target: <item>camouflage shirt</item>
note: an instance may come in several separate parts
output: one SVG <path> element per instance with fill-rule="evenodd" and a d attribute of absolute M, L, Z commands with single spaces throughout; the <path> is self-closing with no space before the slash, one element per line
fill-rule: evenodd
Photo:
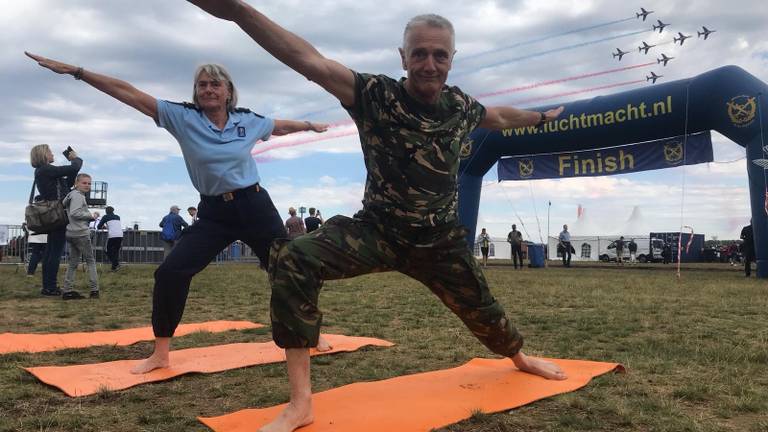
<path fill-rule="evenodd" d="M 374 213 L 383 220 L 410 227 L 424 227 L 440 225 L 456 221 L 457 195 L 457 177 L 461 144 L 485 117 L 485 107 L 456 87 L 444 87 L 436 105 L 427 105 L 409 96 L 404 88 L 405 78 L 398 81 L 386 76 L 355 73 L 355 105 L 346 108 L 356 124 L 359 132 L 367 173 L 363 203 L 365 211 Z"/>

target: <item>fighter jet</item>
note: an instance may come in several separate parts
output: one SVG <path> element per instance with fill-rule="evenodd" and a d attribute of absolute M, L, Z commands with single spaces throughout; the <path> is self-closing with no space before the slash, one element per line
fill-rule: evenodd
<path fill-rule="evenodd" d="M 622 51 L 620 48 L 617 48 L 617 52 L 616 53 L 612 53 L 614 58 L 618 57 L 618 59 L 620 62 L 623 56 L 624 55 L 630 53 Z"/>
<path fill-rule="evenodd" d="M 648 54 L 649 49 L 653 47 L 655 47 L 655 45 L 649 45 L 644 41 L 643 40 L 643 45 L 639 47 L 638 48 L 638 52 L 645 51 L 645 54 Z"/>
<path fill-rule="evenodd" d="M 657 64 L 662 63 L 663 63 L 663 66 L 666 66 L 668 62 L 672 59 L 674 59 L 674 57 L 667 57 L 663 52 L 661 58 L 657 59 Z"/>
<path fill-rule="evenodd" d="M 704 36 L 704 40 L 706 40 L 710 33 L 716 32 L 716 30 L 709 30 L 704 26 L 702 26 L 703 31 L 702 32 L 698 32 L 697 31 L 699 39 L 702 35 Z"/>
<path fill-rule="evenodd" d="M 675 43 L 679 41 L 681 46 L 682 46 L 685 40 L 693 36 L 689 35 L 684 35 L 680 32 L 678 32 L 679 38 L 673 37 L 673 43 Z"/>
<path fill-rule="evenodd" d="M 660 34 L 661 34 L 664 28 L 670 25 L 671 24 L 666 24 L 661 21 L 662 20 L 657 20 L 658 25 L 653 25 L 652 27 L 654 28 L 651 30 L 654 30 L 658 29 Z"/>
<path fill-rule="evenodd" d="M 652 79 L 652 84 L 655 84 L 656 80 L 664 76 L 662 75 L 657 75 L 653 72 L 652 71 L 650 76 L 646 76 L 646 81 L 651 81 Z"/>
<path fill-rule="evenodd" d="M 655 11 L 647 11 L 643 8 L 641 6 L 641 12 L 637 12 L 635 17 L 639 19 L 642 16 L 643 21 L 645 21 L 647 16 L 648 15 L 653 13 Z"/>

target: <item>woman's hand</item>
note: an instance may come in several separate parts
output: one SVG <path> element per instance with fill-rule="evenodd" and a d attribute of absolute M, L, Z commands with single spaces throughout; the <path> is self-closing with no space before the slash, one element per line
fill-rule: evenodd
<path fill-rule="evenodd" d="M 312 131 L 318 133 L 322 133 L 327 131 L 329 127 L 329 125 L 324 123 L 319 123 L 311 122 L 307 121 L 306 123 L 309 127 L 308 131 Z"/>
<path fill-rule="evenodd" d="M 25 55 L 36 61 L 39 65 L 52 71 L 58 74 L 67 74 L 74 75 L 79 68 L 75 66 L 60 62 L 37 55 L 30 53 L 25 51 Z"/>

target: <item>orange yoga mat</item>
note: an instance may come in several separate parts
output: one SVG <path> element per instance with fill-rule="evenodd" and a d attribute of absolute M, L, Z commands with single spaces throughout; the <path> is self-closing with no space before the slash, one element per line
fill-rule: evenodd
<path fill-rule="evenodd" d="M 517 371 L 509 359 L 484 359 L 476 358 L 457 368 L 405 376 L 374 382 L 352 384 L 313 395 L 315 421 L 297 432 L 393 432 L 425 432 L 469 418 L 475 410 L 490 413 L 511 409 L 551 396 L 576 390 L 584 386 L 594 377 L 623 368 L 620 364 L 585 361 L 550 359 L 562 367 L 570 378 L 563 381 L 553 381 Z M 247 409 L 219 417 L 199 418 L 201 422 L 217 432 L 252 432 L 275 418 L 285 405 L 261 409 Z"/>
<path fill-rule="evenodd" d="M 100 345 L 110 345 L 127 346 L 141 341 L 154 340 L 154 335 L 151 327 L 144 327 L 120 330 L 53 334 L 26 334 L 4 333 L 0 334 L 0 354 L 15 352 L 28 352 L 32 353 L 74 348 L 82 348 Z M 181 336 L 200 331 L 213 332 L 221 332 L 231 330 L 239 330 L 264 327 L 263 325 L 245 321 L 213 321 L 208 322 L 179 325 L 174 336 Z"/>
<path fill-rule="evenodd" d="M 272 342 L 265 343 L 240 343 L 171 351 L 170 356 L 171 367 L 156 370 L 140 375 L 131 374 L 130 369 L 142 360 L 124 360 L 82 365 L 34 367 L 24 368 L 45 383 L 57 387 L 72 397 L 88 396 L 103 390 L 120 390 L 146 383 L 166 380 L 189 373 L 211 373 L 243 367 L 286 361 L 284 351 Z M 323 352 L 311 351 L 311 355 L 320 355 L 354 351 L 366 345 L 389 347 L 395 344 L 381 339 L 324 334 L 324 338 L 333 346 L 332 350 Z"/>

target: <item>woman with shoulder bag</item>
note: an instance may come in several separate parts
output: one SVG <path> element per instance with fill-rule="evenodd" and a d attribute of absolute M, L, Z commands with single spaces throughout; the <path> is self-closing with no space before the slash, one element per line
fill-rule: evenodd
<path fill-rule="evenodd" d="M 40 199 L 45 201 L 62 200 L 74 185 L 75 178 L 82 166 L 83 162 L 74 151 L 67 152 L 66 156 L 70 163 L 69 165 L 56 166 L 52 164 L 54 160 L 54 156 L 48 144 L 41 144 L 33 147 L 30 153 L 30 161 L 35 170 L 35 183 L 40 195 Z M 61 292 L 57 284 L 57 276 L 65 243 L 66 229 L 66 224 L 49 232 L 48 231 L 47 244 L 42 260 L 42 287 L 41 294 L 48 296 L 60 296 Z"/>

